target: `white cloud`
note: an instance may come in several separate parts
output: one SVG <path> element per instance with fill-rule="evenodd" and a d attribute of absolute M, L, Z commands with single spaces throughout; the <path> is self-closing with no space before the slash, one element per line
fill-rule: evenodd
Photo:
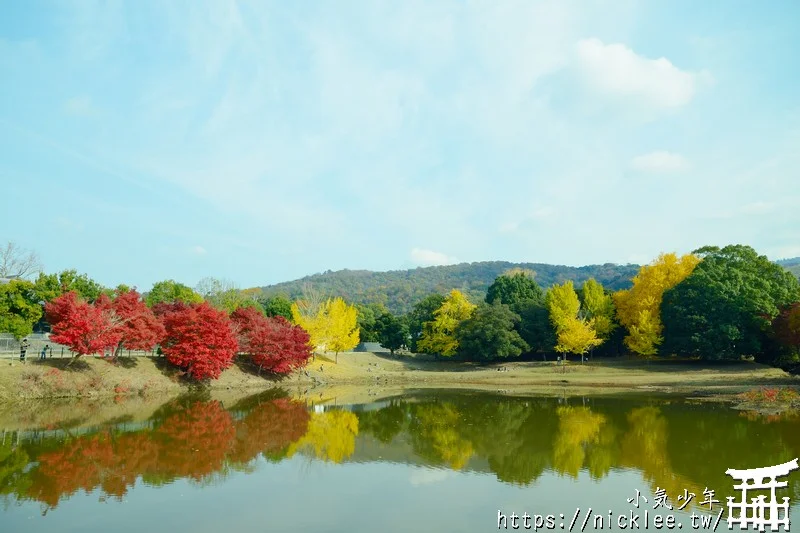
<path fill-rule="evenodd" d="M 199 245 L 195 245 L 191 250 L 194 254 L 199 255 L 205 255 L 208 251 L 203 247 Z"/>
<path fill-rule="evenodd" d="M 457 263 L 459 261 L 454 257 L 448 256 L 444 253 L 418 248 L 413 248 L 410 253 L 411 259 L 414 263 L 423 266 L 437 266 Z"/>
<path fill-rule="evenodd" d="M 689 167 L 689 163 L 686 158 L 679 154 L 666 151 L 655 151 L 650 153 L 638 156 L 632 159 L 630 165 L 632 169 L 643 172 L 662 173 L 666 173 L 679 172 L 685 170 Z"/>
<path fill-rule="evenodd" d="M 576 46 L 579 68 L 592 86 L 604 92 L 625 97 L 636 97 L 657 108 L 675 108 L 683 106 L 691 101 L 701 84 L 711 80 L 711 76 L 706 72 L 695 73 L 681 70 L 665 58 L 651 59 L 639 55 L 623 44 L 605 44 L 597 38 L 579 40 Z"/>

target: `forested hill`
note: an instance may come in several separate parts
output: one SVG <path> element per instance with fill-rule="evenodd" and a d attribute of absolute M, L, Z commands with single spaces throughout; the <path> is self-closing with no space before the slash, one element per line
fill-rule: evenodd
<path fill-rule="evenodd" d="M 781 265 L 786 269 L 791 272 L 800 279 L 800 257 L 796 257 L 794 258 L 780 260 L 776 262 Z"/>
<path fill-rule="evenodd" d="M 475 304 L 484 298 L 487 289 L 496 277 L 512 268 L 520 268 L 535 271 L 537 283 L 544 287 L 571 279 L 578 285 L 592 276 L 609 289 L 616 290 L 630 287 L 630 279 L 638 272 L 639 265 L 622 265 L 610 264 L 575 267 L 534 263 L 515 263 L 500 261 L 491 261 L 442 266 L 424 267 L 408 270 L 377 272 L 361 270 L 344 270 L 312 275 L 293 281 L 262 287 L 265 296 L 283 294 L 293 299 L 301 296 L 304 284 L 310 284 L 315 289 L 329 296 L 340 296 L 353 303 L 382 303 L 394 313 L 407 313 L 414 304 L 429 294 L 436 292 L 444 294 L 455 288 L 465 292 Z"/>

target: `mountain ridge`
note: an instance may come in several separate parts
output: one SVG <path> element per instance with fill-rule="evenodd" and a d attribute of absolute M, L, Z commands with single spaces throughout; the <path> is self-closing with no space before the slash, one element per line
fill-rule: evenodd
<path fill-rule="evenodd" d="M 382 303 L 393 313 L 407 313 L 419 300 L 432 293 L 446 293 L 453 289 L 460 289 L 475 303 L 483 299 L 488 287 L 496 277 L 511 269 L 520 268 L 534 271 L 536 281 L 544 288 L 570 279 L 579 285 L 592 276 L 610 290 L 617 290 L 630 287 L 632 278 L 638 271 L 640 265 L 608 263 L 576 267 L 543 263 L 512 262 L 506 261 L 483 261 L 450 265 L 421 267 L 384 271 L 357 270 L 345 269 L 314 274 L 290 281 L 260 287 L 264 296 L 282 294 L 292 299 L 300 297 L 304 286 L 308 284 L 328 296 L 340 296 L 353 303 L 364 304 Z"/>

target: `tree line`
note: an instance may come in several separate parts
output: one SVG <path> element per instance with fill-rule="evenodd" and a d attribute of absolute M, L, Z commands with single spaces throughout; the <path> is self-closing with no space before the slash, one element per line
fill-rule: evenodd
<path fill-rule="evenodd" d="M 800 284 L 795 277 L 748 246 L 732 245 L 724 247 L 704 247 L 681 257 L 671 253 L 661 255 L 650 264 L 640 267 L 626 288 L 612 291 L 591 276 L 577 288 L 571 279 L 542 288 L 535 272 L 515 267 L 495 277 L 481 302 L 454 288 L 446 295 L 436 292 L 423 297 L 406 314 L 393 314 L 383 303 L 353 304 L 307 283 L 295 299 L 280 294 L 265 296 L 255 289 L 240 290 L 228 281 L 205 277 L 194 289 L 173 280 L 158 281 L 144 296 L 127 286 L 108 289 L 71 269 L 57 274 L 40 274 L 35 281 L 16 279 L 0 286 L 0 329 L 22 338 L 45 316 L 52 327 L 51 340 L 65 344 L 78 355 L 125 349 L 155 349 L 196 379 L 213 378 L 230 365 L 237 353 L 248 354 L 259 368 L 283 374 L 301 366 L 317 351 L 344 352 L 363 342 L 376 342 L 393 352 L 402 349 L 473 362 L 559 353 L 565 355 L 617 355 L 627 352 L 649 357 L 675 354 L 713 360 L 751 356 L 764 363 L 781 364 L 797 360 L 800 346 Z"/>
<path fill-rule="evenodd" d="M 618 354 L 626 351 L 645 357 L 679 355 L 709 360 L 738 359 L 747 355 L 763 363 L 780 364 L 797 361 L 800 348 L 800 283 L 793 275 L 747 246 L 731 245 L 722 248 L 713 246 L 703 247 L 681 257 L 673 253 L 662 254 L 650 264 L 640 267 L 629 288 L 611 292 L 591 277 L 577 291 L 572 281 L 554 284 L 545 291 L 536 283 L 533 273 L 517 270 L 499 276 L 487 291 L 484 301 L 475 305 L 455 289 L 447 297 L 431 296 L 419 303 L 410 314 L 410 345 L 423 351 L 470 360 L 516 357 L 524 353 L 558 353 L 582 356 L 595 350 L 602 354 Z"/>

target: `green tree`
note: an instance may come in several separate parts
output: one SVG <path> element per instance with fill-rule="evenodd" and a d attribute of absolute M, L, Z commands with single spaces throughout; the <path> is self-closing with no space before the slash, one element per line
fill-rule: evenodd
<path fill-rule="evenodd" d="M 421 337 L 425 323 L 433 321 L 435 311 L 441 307 L 445 299 L 443 295 L 436 293 L 427 296 L 416 304 L 406 318 L 409 329 L 409 349 L 416 353 L 418 349 L 417 343 Z"/>
<path fill-rule="evenodd" d="M 359 328 L 359 334 L 361 342 L 379 342 L 379 336 L 377 326 L 377 319 L 383 314 L 389 312 L 382 303 L 373 303 L 368 305 L 360 304 L 355 304 L 358 314 L 357 320 Z"/>
<path fill-rule="evenodd" d="M 520 321 L 519 315 L 511 311 L 510 307 L 497 300 L 492 304 L 482 304 L 474 311 L 470 317 L 459 324 L 456 331 L 459 355 L 466 359 L 489 360 L 495 358 L 502 358 L 515 357 L 528 350 L 529 346 L 520 336 L 516 329 Z"/>
<path fill-rule="evenodd" d="M 160 303 L 172 303 L 176 302 L 191 303 L 201 303 L 203 300 L 202 296 L 189 287 L 173 280 L 163 280 L 155 283 L 150 291 L 144 297 L 146 304 L 150 307 Z"/>
<path fill-rule="evenodd" d="M 7 332 L 12 334 L 15 338 L 20 339 L 32 333 L 33 325 L 42 317 L 43 311 L 33 282 L 16 279 L 4 284 L 0 284 L 0 332 Z"/>
<path fill-rule="evenodd" d="M 199 281 L 196 290 L 199 294 L 215 308 L 231 313 L 240 307 L 247 306 L 254 306 L 250 302 L 256 303 L 255 307 L 260 308 L 257 302 L 248 297 L 231 281 L 210 277 L 205 277 Z"/>
<path fill-rule="evenodd" d="M 267 316 L 270 317 L 280 316 L 285 318 L 290 321 L 292 320 L 291 306 L 291 302 L 285 295 L 277 295 L 261 299 L 260 302 Z"/>
<path fill-rule="evenodd" d="M 734 359 L 744 355 L 753 355 L 762 359 L 767 356 L 762 349 L 771 327 L 771 322 L 779 313 L 779 309 L 800 300 L 800 284 L 794 276 L 764 256 L 759 256 L 750 246 L 730 245 L 723 248 L 709 246 L 694 251 L 702 260 L 687 278 L 664 294 L 661 314 L 664 327 L 665 347 L 671 352 L 698 356 L 705 359 Z"/>
<path fill-rule="evenodd" d="M 387 312 L 379 316 L 376 322 L 377 337 L 378 341 L 382 347 L 389 349 L 392 354 L 398 349 L 407 346 L 409 336 L 408 327 L 404 320 Z"/>
<path fill-rule="evenodd" d="M 497 277 L 487 290 L 485 302 L 491 304 L 497 301 L 503 304 L 509 305 L 514 312 L 519 312 L 519 307 L 523 302 L 532 301 L 542 303 L 544 302 L 544 293 L 534 279 L 532 273 L 521 271 L 513 271 Z"/>
<path fill-rule="evenodd" d="M 554 350 L 556 341 L 554 328 L 549 318 L 549 313 L 545 303 L 533 300 L 529 300 L 519 304 L 519 314 L 521 319 L 518 329 L 519 333 L 522 338 L 529 346 L 532 351 L 540 353 L 552 352 Z"/>
<path fill-rule="evenodd" d="M 79 274 L 75 269 L 65 270 L 57 274 L 48 274 L 40 273 L 35 283 L 35 288 L 38 298 L 44 302 L 48 302 L 67 292 L 74 291 L 82 298 L 91 303 L 97 300 L 100 295 L 104 293 L 108 295 L 111 291 L 89 277 L 85 274 Z"/>

